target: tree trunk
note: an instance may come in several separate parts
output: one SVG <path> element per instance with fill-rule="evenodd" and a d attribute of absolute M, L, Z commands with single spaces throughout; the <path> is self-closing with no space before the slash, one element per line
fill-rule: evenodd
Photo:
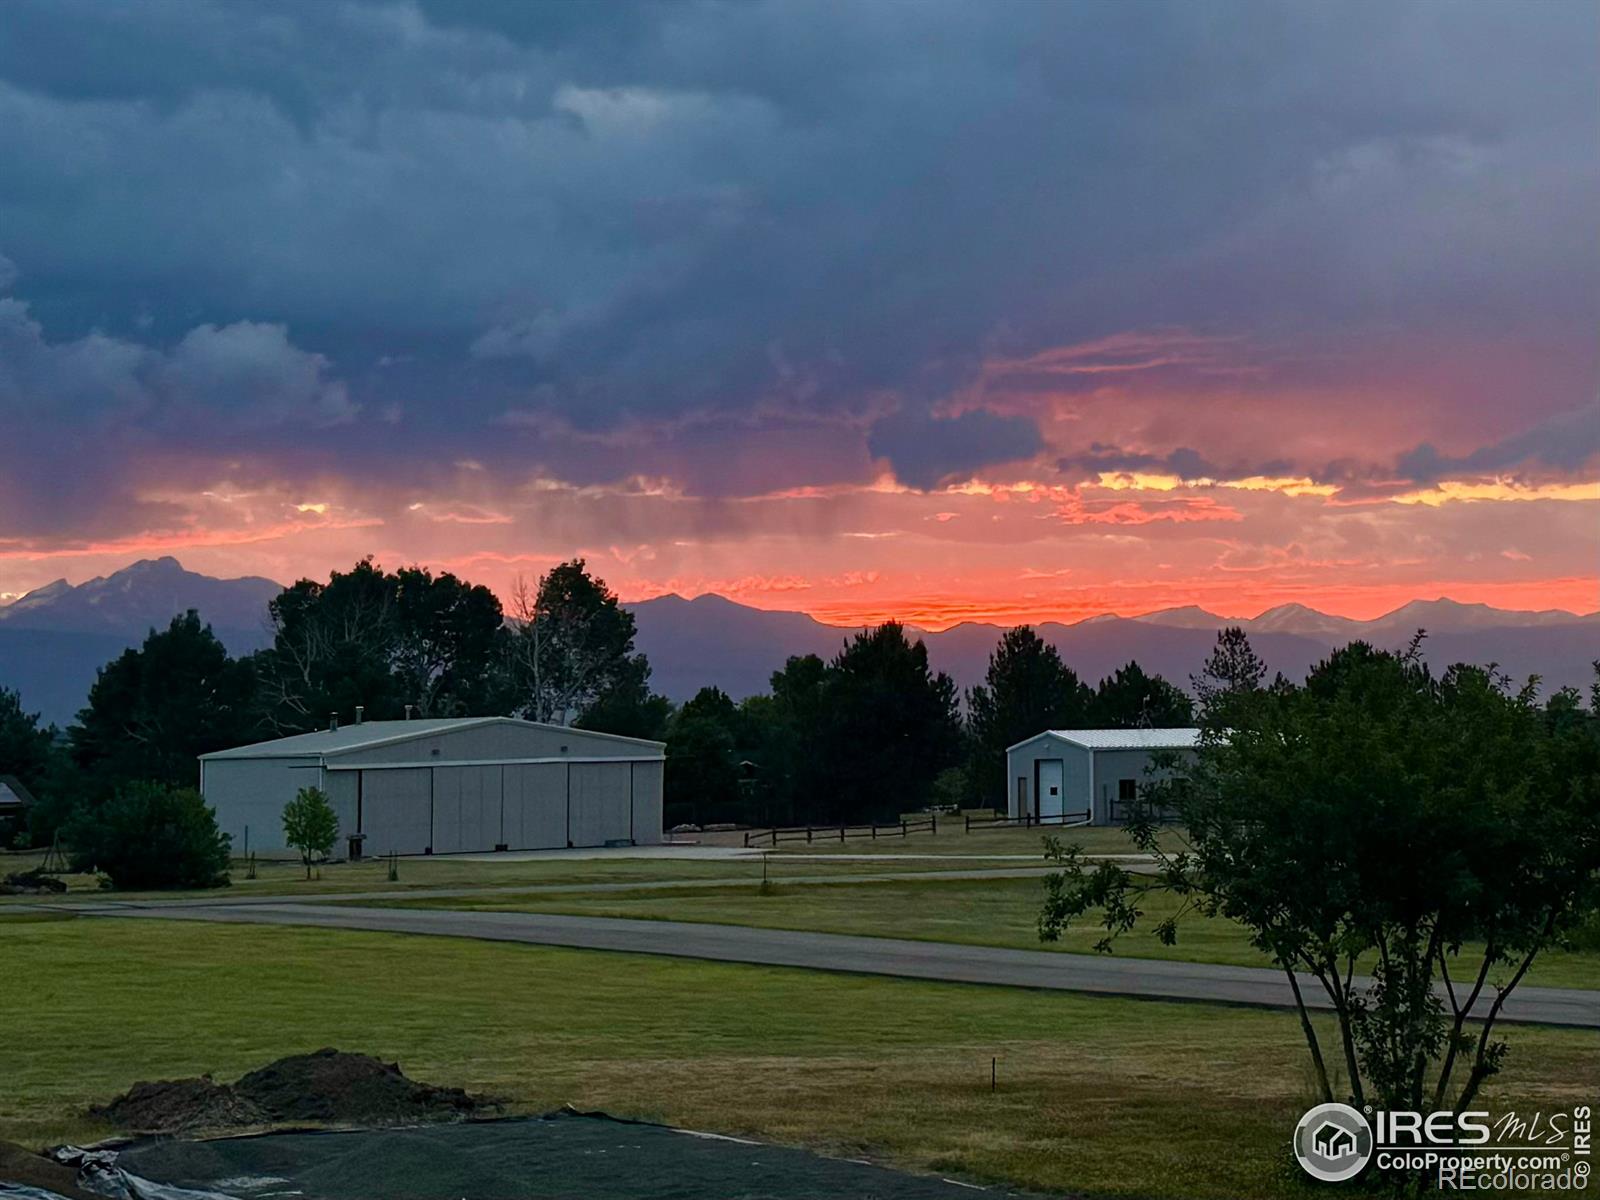
<path fill-rule="evenodd" d="M 1333 1099 L 1330 1081 L 1318 1038 L 1308 1012 L 1297 977 L 1292 965 L 1283 964 L 1294 996 L 1302 1028 L 1314 1065 L 1322 1100 L 1330 1103 Z"/>

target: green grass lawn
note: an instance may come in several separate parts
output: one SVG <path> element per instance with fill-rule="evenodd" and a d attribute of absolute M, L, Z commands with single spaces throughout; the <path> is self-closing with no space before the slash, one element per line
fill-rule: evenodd
<path fill-rule="evenodd" d="M 475 861 L 442 856 L 402 858 L 398 863 L 399 881 L 389 884 L 383 860 L 329 864 L 319 868 L 319 877 L 308 882 L 299 863 L 279 860 L 259 860 L 256 880 L 247 879 L 243 862 L 235 862 L 227 895 L 293 895 L 394 890 L 398 894 L 424 888 L 605 883 L 635 880 L 760 878 L 760 858 L 729 861 L 657 858 L 545 858 Z M 953 824 L 940 833 L 845 842 L 787 843 L 771 853 L 772 862 L 809 875 L 884 873 L 941 869 L 1021 866 L 1018 856 L 1043 863 L 1043 838 L 1038 830 L 1000 830 L 969 835 Z M 1087 828 L 1061 831 L 1064 839 L 1081 843 L 1089 852 L 1122 853 L 1132 851 L 1122 830 L 1115 828 Z M 0 874 L 28 871 L 43 861 L 44 851 L 0 854 Z M 98 879 L 90 875 L 63 876 L 71 895 L 98 894 Z M 836 855 L 873 855 L 877 861 L 826 861 Z M 34 898 L 0 897 L 0 914 L 7 904 L 32 903 Z M 706 838 L 737 846 L 741 835 L 723 834 Z M 956 856 L 946 865 L 925 856 Z"/>
<path fill-rule="evenodd" d="M 137 1080 L 210 1072 L 227 1079 L 279 1055 L 333 1045 L 398 1060 L 414 1077 L 501 1094 L 527 1112 L 565 1104 L 758 1138 L 1045 1191 L 1193 1200 L 1308 1195 L 1284 1157 L 1290 1130 L 1309 1097 L 1303 1048 L 1293 1016 L 1262 1011 L 1078 996 L 401 935 L 81 918 L 0 924 L 0 1081 L 0 1137 L 33 1144 L 105 1134 L 82 1111 Z M 1551 1108 L 1593 1099 L 1593 1033 L 1513 1028 L 1509 1066 L 1484 1099 L 1492 1107 Z M 999 1057 L 999 1091 L 989 1092 L 990 1056 Z"/>
<path fill-rule="evenodd" d="M 756 889 L 688 888 L 666 892 L 562 893 L 524 896 L 502 895 L 414 903 L 427 906 L 705 922 L 1088 953 L 1106 932 L 1091 919 L 1073 926 L 1057 943 L 1040 943 L 1035 929 L 1044 887 L 1038 878 L 947 881 L 889 881 L 860 884 L 783 885 L 785 875 L 809 873 L 812 862 L 788 861 L 773 866 L 774 889 L 766 895 Z M 1234 922 L 1189 915 L 1181 921 L 1176 945 L 1163 946 L 1147 928 L 1177 911 L 1176 901 L 1163 893 L 1152 893 L 1146 904 L 1146 925 L 1118 940 L 1115 953 L 1135 957 L 1267 967 L 1273 964 L 1250 945 L 1245 929 Z M 1600 951 L 1548 952 L 1538 959 L 1525 980 L 1531 985 L 1600 988 Z"/>
<path fill-rule="evenodd" d="M 317 869 L 317 878 L 307 881 L 301 864 L 279 861 L 258 861 L 256 880 L 247 879 L 244 866 L 236 862 L 231 872 L 232 886 L 215 892 L 191 891 L 180 893 L 117 893 L 121 897 L 156 896 L 199 898 L 214 894 L 231 898 L 252 895 L 303 895 L 393 891 L 396 895 L 427 888 L 575 885 L 652 880 L 759 880 L 763 871 L 759 857 L 733 860 L 646 858 L 550 858 L 474 861 L 451 857 L 420 857 L 399 859 L 397 883 L 388 882 L 386 861 L 327 864 Z M 1009 860 L 941 862 L 911 858 L 888 858 L 875 862 L 779 859 L 791 873 L 853 875 L 946 869 L 1013 868 L 1024 864 Z M 71 896 L 101 896 L 95 876 L 65 876 Z M 38 903 L 38 897 L 0 897 L 0 914 L 6 906 Z M 8 862 L 6 871 L 25 868 Z"/>

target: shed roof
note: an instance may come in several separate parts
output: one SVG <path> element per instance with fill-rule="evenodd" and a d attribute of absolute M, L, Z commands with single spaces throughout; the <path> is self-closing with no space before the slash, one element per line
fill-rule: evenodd
<path fill-rule="evenodd" d="M 1199 728 L 1173 728 L 1169 729 L 1078 729 L 1046 730 L 1008 748 L 1015 749 L 1042 736 L 1050 736 L 1092 751 L 1107 750 L 1168 750 L 1191 749 L 1197 745 L 1201 735 Z"/>
<path fill-rule="evenodd" d="M 335 730 L 323 730 L 274 739 L 201 755 L 202 760 L 294 757 L 301 756 L 330 756 L 487 725 L 502 724 L 534 729 L 544 729 L 659 748 L 662 744 L 657 742 L 506 717 L 487 716 L 468 718 L 422 718 L 407 720 L 369 721 L 341 726 Z"/>

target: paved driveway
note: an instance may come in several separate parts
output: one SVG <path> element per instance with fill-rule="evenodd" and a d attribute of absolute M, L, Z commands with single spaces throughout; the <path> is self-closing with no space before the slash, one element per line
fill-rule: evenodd
<path fill-rule="evenodd" d="M 1292 1008 L 1292 993 L 1283 974 L 1269 969 L 985 947 L 935 942 L 753 928 L 728 925 L 521 913 L 365 907 L 304 902 L 229 904 L 134 902 L 79 910 L 110 917 L 307 926 L 456 937 L 682 957 L 707 960 L 1151 998 Z M 1505 1005 L 1503 1020 L 1600 1029 L 1600 991 L 1521 987 Z M 1301 987 L 1311 1003 L 1326 1007 L 1319 984 L 1305 977 Z M 1479 1012 L 1487 1010 L 1489 998 L 1480 998 Z"/>

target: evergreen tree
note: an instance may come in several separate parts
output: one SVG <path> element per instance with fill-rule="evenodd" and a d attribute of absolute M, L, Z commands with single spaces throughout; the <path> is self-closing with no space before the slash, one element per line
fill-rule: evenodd
<path fill-rule="evenodd" d="M 1061 659 L 1059 653 L 1026 625 L 1007 630 L 990 656 L 985 682 L 968 690 L 967 701 L 968 724 L 971 740 L 971 757 L 967 774 L 969 801 L 1004 811 L 1008 800 L 1005 773 L 1005 748 L 1049 728 L 1082 728 L 1090 723 L 1094 694 Z"/>
<path fill-rule="evenodd" d="M 742 804 L 739 747 L 740 713 L 729 697 L 719 689 L 706 686 L 675 713 L 668 736 L 665 787 L 665 801 L 668 825 L 684 822 L 700 823 L 739 820 Z"/>
<path fill-rule="evenodd" d="M 39 728 L 39 714 L 25 712 L 18 691 L 0 687 L 0 775 L 13 775 L 31 792 L 36 792 L 43 784 L 51 769 L 53 732 L 50 728 Z"/>
<path fill-rule="evenodd" d="M 195 785 L 198 775 L 197 755 L 246 743 L 257 738 L 256 678 L 249 661 L 234 660 L 193 609 L 160 632 L 152 631 L 140 648 L 128 650 L 99 671 L 87 703 L 69 732 L 73 756 L 86 775 L 92 796 L 102 798 L 127 781 L 154 781 L 175 788 Z"/>
<path fill-rule="evenodd" d="M 766 794 L 788 824 L 821 820 L 824 805 L 820 798 L 827 795 L 835 774 L 826 761 L 829 667 L 820 656 L 810 654 L 788 658 L 784 667 L 771 676 L 771 705 L 748 705 L 754 717 L 767 717 L 756 739 L 761 747 L 759 762 L 766 781 Z"/>
<path fill-rule="evenodd" d="M 14 776 L 35 800 L 25 814 L 26 825 L 0 826 L 0 842 L 17 841 L 21 844 L 48 845 L 60 825 L 67 817 L 77 792 L 78 778 L 69 757 L 57 745 L 55 727 L 39 727 L 39 714 L 25 711 L 18 692 L 0 687 L 0 776 Z"/>
<path fill-rule="evenodd" d="M 1260 690 L 1267 671 L 1266 665 L 1255 652 L 1242 628 L 1235 625 L 1219 631 L 1215 647 L 1199 674 L 1190 676 L 1192 690 L 1198 706 L 1199 718 L 1203 724 L 1226 727 L 1232 711 L 1242 699 Z"/>
<path fill-rule="evenodd" d="M 1159 675 L 1147 675 L 1137 662 L 1130 662 L 1102 681 L 1096 691 L 1093 713 L 1097 725 L 1112 728 L 1171 728 L 1189 726 L 1193 720 L 1193 706 L 1188 696 Z"/>
<path fill-rule="evenodd" d="M 848 822 L 887 821 L 929 802 L 933 781 L 943 769 L 960 762 L 963 736 L 953 679 L 930 669 L 925 643 L 908 639 L 901 624 L 890 622 L 855 636 L 829 666 L 823 689 L 822 740 L 819 765 L 824 773 L 825 790 L 806 799 L 824 819 Z"/>

